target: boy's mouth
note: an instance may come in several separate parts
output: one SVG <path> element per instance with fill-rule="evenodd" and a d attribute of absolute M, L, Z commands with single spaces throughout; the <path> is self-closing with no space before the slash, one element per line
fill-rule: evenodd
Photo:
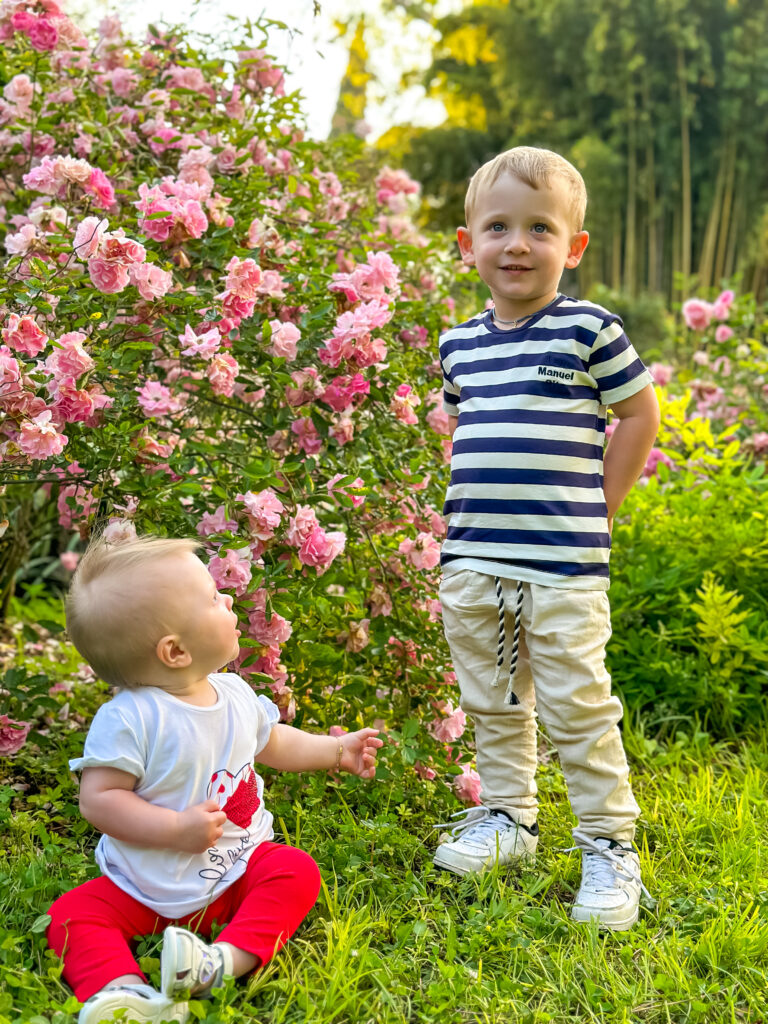
<path fill-rule="evenodd" d="M 504 271 L 520 272 L 527 271 L 531 270 L 532 268 L 523 265 L 513 264 L 508 265 L 504 265 L 501 269 Z"/>

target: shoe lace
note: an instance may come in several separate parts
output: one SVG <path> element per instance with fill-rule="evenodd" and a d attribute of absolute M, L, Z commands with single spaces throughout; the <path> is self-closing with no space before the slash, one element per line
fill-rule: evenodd
<path fill-rule="evenodd" d="M 455 837 L 480 845 L 489 839 L 493 839 L 497 834 L 506 830 L 513 822 L 501 815 L 493 814 L 487 807 L 474 807 L 454 813 L 451 817 L 462 819 L 457 822 L 438 823 L 432 827 L 436 829 L 446 829 Z"/>
<path fill-rule="evenodd" d="M 588 854 L 584 859 L 585 880 L 591 889 L 612 889 L 615 885 L 615 877 L 617 873 L 638 884 L 642 892 L 651 901 L 651 894 L 642 881 L 640 875 L 627 860 L 623 854 L 618 854 L 608 846 L 599 845 L 591 836 L 579 835 L 579 845 L 568 848 L 565 852 L 573 852 L 579 850 Z"/>

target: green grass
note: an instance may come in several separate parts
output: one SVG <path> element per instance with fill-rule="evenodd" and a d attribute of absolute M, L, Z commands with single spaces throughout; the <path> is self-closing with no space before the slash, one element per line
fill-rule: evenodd
<path fill-rule="evenodd" d="M 768 830 L 765 736 L 735 749 L 710 745 L 705 736 L 660 748 L 636 733 L 627 735 L 636 794 L 645 812 L 639 842 L 645 882 L 656 900 L 630 933 L 606 934 L 570 923 L 567 909 L 579 879 L 578 854 L 566 854 L 572 823 L 561 777 L 554 761 L 541 769 L 540 852 L 534 870 L 504 870 L 461 881 L 432 867 L 433 824 L 455 809 L 442 787 L 414 781 L 366 785 L 352 779 L 339 786 L 320 776 L 271 778 L 268 796 L 284 839 L 310 851 L 320 863 L 325 884 L 317 905 L 290 945 L 263 972 L 192 1007 L 202 1021 L 242 1021 L 377 1024 L 479 1022 L 760 1022 L 765 1020 L 768 965 L 768 876 L 764 838 Z M 0 791 L 6 855 L 0 870 L 0 1022 L 64 1023 L 76 1020 L 78 1005 L 60 978 L 59 962 L 46 950 L 41 916 L 54 896 L 93 875 L 93 832 L 76 816 L 74 783 L 64 768 L 65 749 L 54 750 L 25 795 L 4 785 Z M 140 945 L 143 967 L 158 978 L 158 940 L 149 938 Z M 19 757 L 14 778 L 30 777 L 31 763 Z"/>

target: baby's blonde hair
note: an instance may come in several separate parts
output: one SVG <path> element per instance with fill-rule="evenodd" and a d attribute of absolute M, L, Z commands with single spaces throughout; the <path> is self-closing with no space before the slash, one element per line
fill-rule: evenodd
<path fill-rule="evenodd" d="M 465 199 L 465 218 L 468 227 L 479 194 L 483 189 L 491 187 L 503 173 L 512 174 L 530 187 L 536 189 L 549 186 L 552 176 L 557 175 L 564 180 L 569 190 L 571 205 L 570 212 L 575 231 L 580 231 L 583 226 L 587 202 L 587 195 L 584 181 L 578 170 L 562 156 L 550 150 L 526 146 L 519 146 L 501 153 L 480 167 L 470 180 Z"/>
<path fill-rule="evenodd" d="M 135 586 L 139 575 L 164 557 L 197 552 L 200 546 L 196 540 L 145 536 L 126 543 L 112 544 L 99 537 L 93 540 L 81 559 L 71 584 L 66 603 L 67 630 L 72 643 L 100 678 L 114 686 L 135 687 L 147 684 L 155 647 L 160 638 L 178 627 L 165 620 L 161 595 L 155 600 L 148 599 L 146 588 Z"/>

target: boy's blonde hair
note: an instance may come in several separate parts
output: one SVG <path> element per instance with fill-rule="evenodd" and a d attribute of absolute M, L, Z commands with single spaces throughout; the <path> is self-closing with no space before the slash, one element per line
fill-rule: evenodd
<path fill-rule="evenodd" d="M 178 624 L 169 623 L 163 612 L 162 591 L 149 597 L 147 586 L 136 585 L 142 574 L 164 557 L 198 552 L 200 545 L 196 540 L 145 536 L 126 543 L 112 544 L 99 537 L 93 540 L 80 560 L 66 600 L 66 623 L 70 640 L 100 678 L 115 686 L 134 687 L 151 684 L 151 666 L 156 644 L 161 637 L 178 629 Z"/>
<path fill-rule="evenodd" d="M 585 183 L 579 171 L 565 158 L 550 150 L 526 146 L 519 146 L 503 152 L 480 167 L 470 180 L 465 199 L 465 218 L 468 227 L 479 194 L 483 189 L 491 187 L 503 173 L 510 173 L 532 188 L 548 187 L 553 176 L 557 175 L 564 180 L 570 193 L 571 207 L 570 211 L 575 231 L 580 231 L 583 226 L 587 202 Z"/>

